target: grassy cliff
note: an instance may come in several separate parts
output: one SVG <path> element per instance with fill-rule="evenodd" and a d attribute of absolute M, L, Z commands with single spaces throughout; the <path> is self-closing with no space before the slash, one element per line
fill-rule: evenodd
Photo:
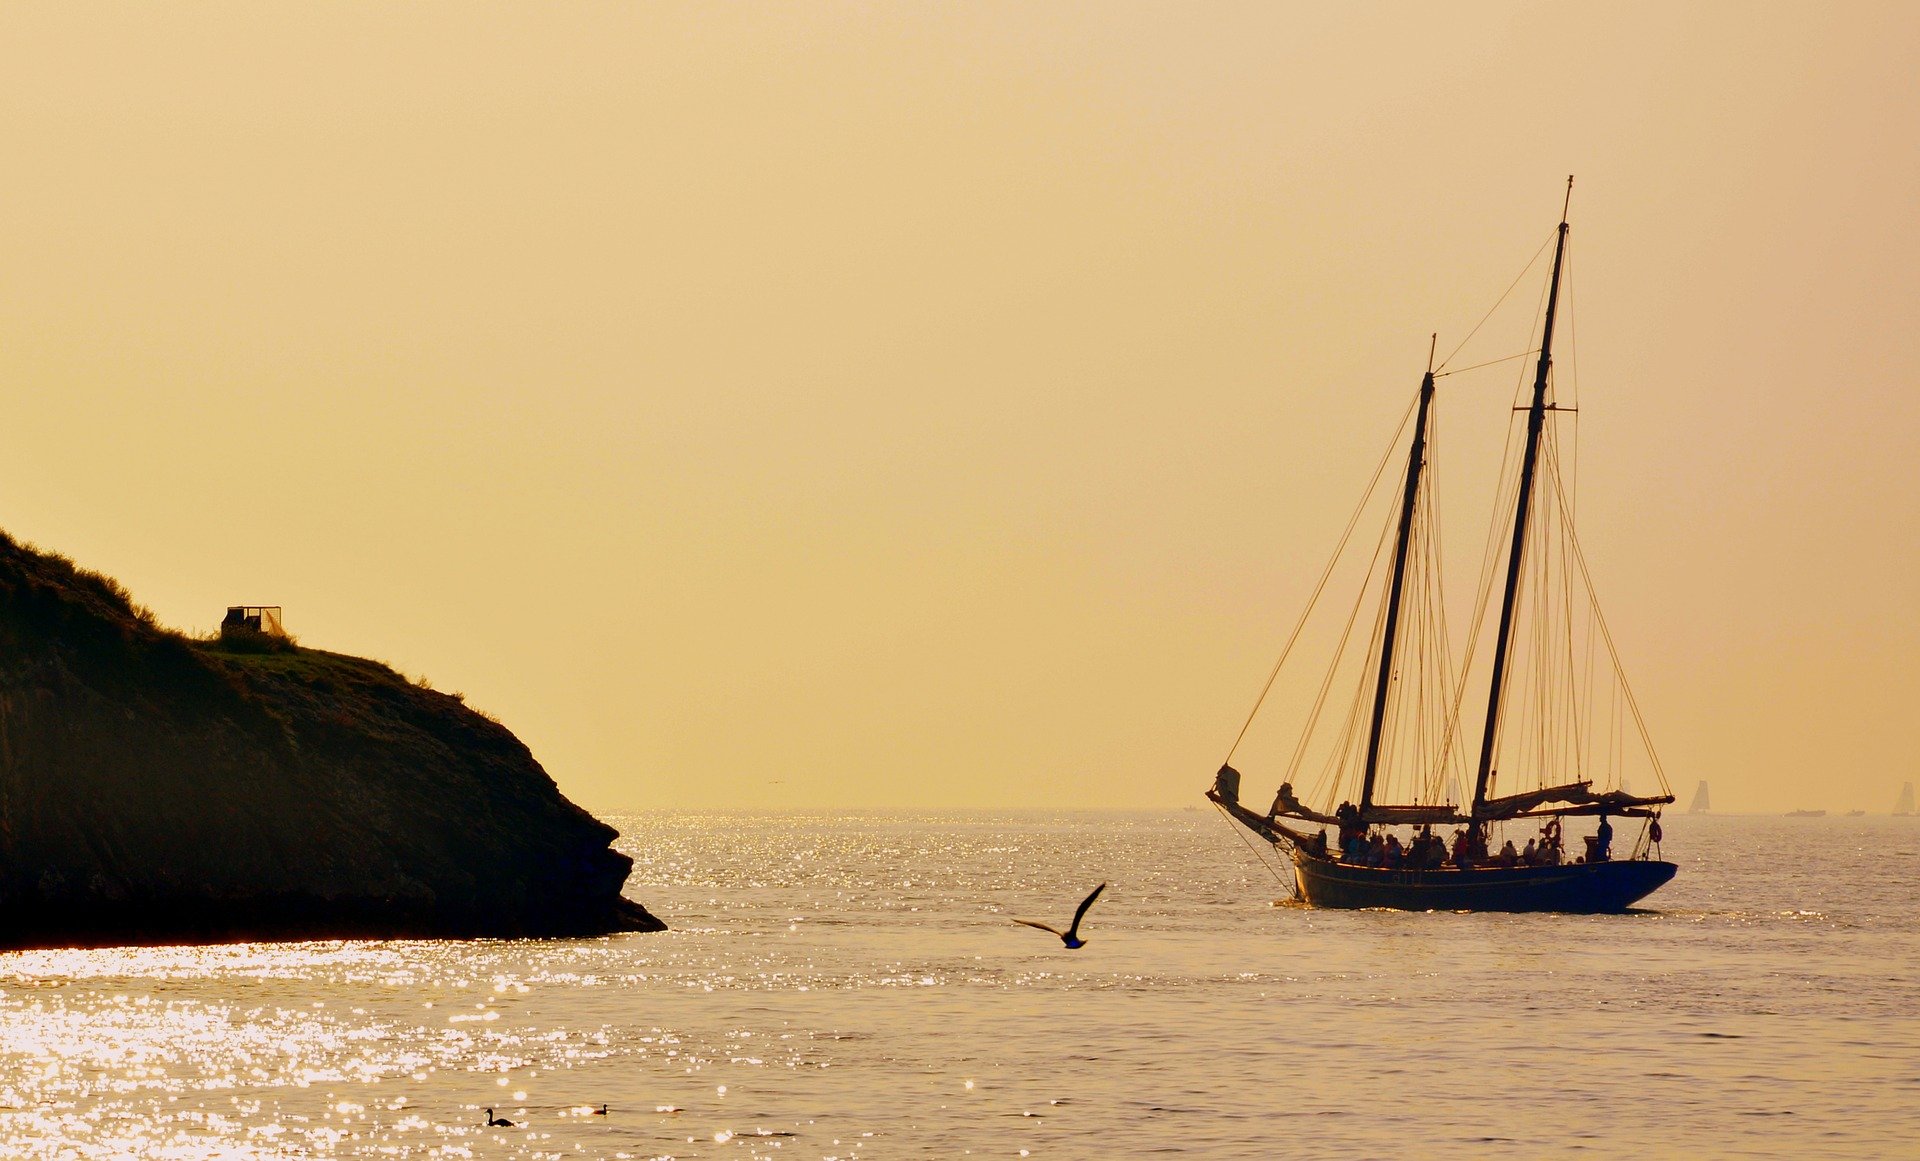
<path fill-rule="evenodd" d="M 381 663 L 270 641 L 201 641 L 162 628 L 115 582 L 0 535 L 0 946 L 371 936 L 575 935 L 660 928 L 654 916 L 619 894 L 631 861 L 608 847 L 616 832 L 567 800 L 513 733 L 450 696 L 414 684 Z"/>

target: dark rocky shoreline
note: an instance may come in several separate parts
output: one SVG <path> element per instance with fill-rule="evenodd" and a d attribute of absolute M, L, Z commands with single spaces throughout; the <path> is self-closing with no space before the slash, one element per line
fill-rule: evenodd
<path fill-rule="evenodd" d="M 617 832 L 565 798 L 518 737 L 457 698 L 411 682 L 381 663 L 270 641 L 203 642 L 160 628 L 115 582 L 0 535 L 0 947 L 338 938 L 582 936 L 663 928 L 644 907 L 620 896 L 632 861 L 609 847 Z"/>

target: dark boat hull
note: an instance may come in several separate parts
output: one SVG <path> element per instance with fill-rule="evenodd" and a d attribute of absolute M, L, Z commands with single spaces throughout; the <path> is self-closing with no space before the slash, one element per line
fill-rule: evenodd
<path fill-rule="evenodd" d="M 1311 906 L 1331 908 L 1379 908 L 1407 910 L 1598 913 L 1623 911 L 1674 877 L 1678 866 L 1665 861 L 1637 860 L 1541 867 L 1407 870 L 1372 868 L 1322 860 L 1303 853 L 1295 856 L 1296 881 L 1301 898 Z"/>

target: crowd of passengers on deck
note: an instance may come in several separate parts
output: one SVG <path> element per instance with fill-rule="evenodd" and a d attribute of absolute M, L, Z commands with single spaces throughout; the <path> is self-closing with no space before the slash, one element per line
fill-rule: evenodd
<path fill-rule="evenodd" d="M 1348 864 L 1384 869 L 1435 870 L 1451 867 L 1461 870 L 1475 869 L 1555 866 L 1565 862 L 1560 818 L 1549 818 L 1537 837 L 1529 838 L 1520 850 L 1508 838 L 1497 853 L 1490 853 L 1483 824 L 1462 825 L 1450 839 L 1434 833 L 1431 823 L 1419 826 L 1410 842 L 1403 844 L 1395 832 L 1371 829 L 1360 821 L 1358 808 L 1346 803 L 1335 814 L 1341 819 L 1338 853 L 1330 851 L 1325 830 L 1308 839 L 1313 853 Z M 1585 837 L 1586 853 L 1574 862 L 1609 862 L 1613 829 L 1606 816 L 1600 815 L 1597 833 Z"/>

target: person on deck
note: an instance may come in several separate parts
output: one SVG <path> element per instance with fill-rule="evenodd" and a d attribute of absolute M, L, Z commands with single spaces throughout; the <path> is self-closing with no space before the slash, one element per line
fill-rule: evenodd
<path fill-rule="evenodd" d="M 1539 857 L 1536 841 L 1530 837 L 1521 853 L 1520 859 L 1523 864 L 1529 866 L 1538 865 Z"/>
<path fill-rule="evenodd" d="M 1504 844 L 1496 859 L 1496 861 L 1500 867 L 1510 869 L 1518 865 L 1519 856 L 1511 840 L 1509 838 Z"/>
<path fill-rule="evenodd" d="M 1609 861 L 1610 857 L 1610 847 L 1613 835 L 1613 830 L 1605 814 L 1600 814 L 1599 823 L 1595 838 L 1592 861 L 1597 862 Z"/>
<path fill-rule="evenodd" d="M 1461 870 L 1469 869 L 1473 861 L 1472 851 L 1473 847 L 1469 829 L 1463 828 L 1454 835 L 1452 850 L 1452 862 Z"/>
<path fill-rule="evenodd" d="M 1397 836 L 1390 834 L 1386 839 L 1384 866 L 1395 869 L 1402 867 L 1405 861 L 1405 851 Z"/>
<path fill-rule="evenodd" d="M 1539 864 L 1547 866 L 1558 866 L 1562 860 L 1562 854 L 1560 838 L 1561 833 L 1560 822 L 1556 817 L 1543 824 L 1538 852 Z"/>
<path fill-rule="evenodd" d="M 1343 860 L 1350 862 L 1360 862 L 1365 849 L 1367 825 L 1361 820 L 1359 808 L 1350 802 L 1344 802 L 1335 810 L 1334 816 L 1339 826 L 1339 842 Z"/>

